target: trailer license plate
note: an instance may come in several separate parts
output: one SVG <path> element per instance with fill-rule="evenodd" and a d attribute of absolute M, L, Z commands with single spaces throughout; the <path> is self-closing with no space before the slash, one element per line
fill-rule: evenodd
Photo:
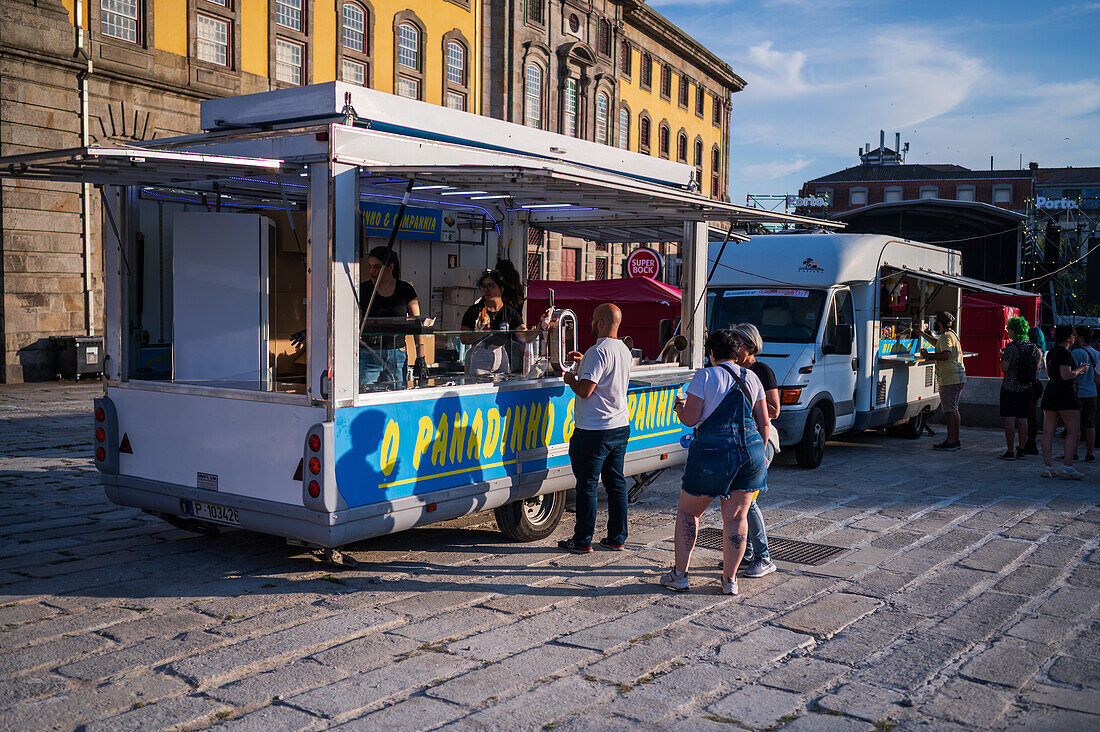
<path fill-rule="evenodd" d="M 240 522 L 238 513 L 238 509 L 200 502 L 193 500 L 192 505 L 193 514 L 196 518 L 200 518 L 217 522 L 240 526 Z"/>

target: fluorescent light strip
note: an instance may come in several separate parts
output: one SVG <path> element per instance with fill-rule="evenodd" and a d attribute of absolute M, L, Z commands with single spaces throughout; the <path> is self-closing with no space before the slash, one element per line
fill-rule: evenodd
<path fill-rule="evenodd" d="M 511 198 L 510 194 L 492 194 L 494 195 L 474 196 L 468 200 L 490 200 Z"/>
<path fill-rule="evenodd" d="M 453 191 L 446 191 L 439 194 L 442 196 L 454 196 L 465 195 L 482 194 L 489 193 L 486 191 L 466 191 L 457 190 Z"/>
<path fill-rule="evenodd" d="M 416 191 L 433 190 L 443 190 L 452 188 L 451 186 L 443 185 L 420 185 L 418 186 L 413 186 L 412 190 Z"/>

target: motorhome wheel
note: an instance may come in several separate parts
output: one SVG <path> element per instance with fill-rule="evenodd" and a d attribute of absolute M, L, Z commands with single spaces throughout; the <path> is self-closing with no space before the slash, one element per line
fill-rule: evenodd
<path fill-rule="evenodd" d="M 504 505 L 493 510 L 498 527 L 503 534 L 512 540 L 528 542 L 543 539 L 554 533 L 564 511 L 566 495 L 564 491 L 536 496 Z"/>

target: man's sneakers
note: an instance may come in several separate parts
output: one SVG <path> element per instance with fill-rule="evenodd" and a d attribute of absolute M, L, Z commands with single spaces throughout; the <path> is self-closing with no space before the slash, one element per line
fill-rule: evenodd
<path fill-rule="evenodd" d="M 684 592 L 689 589 L 688 572 L 678 572 L 674 567 L 668 572 L 660 577 L 660 584 L 676 592 Z"/>
<path fill-rule="evenodd" d="M 625 545 L 614 541 L 608 538 L 604 538 L 599 541 L 600 546 L 613 551 L 625 551 Z"/>
<path fill-rule="evenodd" d="M 744 576 L 748 578 L 761 578 L 777 571 L 776 565 L 768 558 L 761 558 L 752 562 L 744 571 Z"/>
<path fill-rule="evenodd" d="M 1067 480 L 1082 480 L 1085 475 L 1072 466 L 1066 466 L 1062 471 L 1058 477 Z"/>
<path fill-rule="evenodd" d="M 574 554 L 584 554 L 593 552 L 593 547 L 590 545 L 586 546 L 582 546 L 575 543 L 574 539 L 571 538 L 566 540 L 560 540 L 557 544 L 559 548 Z"/>
<path fill-rule="evenodd" d="M 1059 474 L 1054 467 L 1050 466 L 1044 466 L 1040 473 L 1040 477 L 1045 478 L 1055 478 L 1059 477 Z"/>
<path fill-rule="evenodd" d="M 933 449 L 940 451 L 957 451 L 961 449 L 961 441 L 952 442 L 946 441 L 939 443 L 933 445 Z"/>

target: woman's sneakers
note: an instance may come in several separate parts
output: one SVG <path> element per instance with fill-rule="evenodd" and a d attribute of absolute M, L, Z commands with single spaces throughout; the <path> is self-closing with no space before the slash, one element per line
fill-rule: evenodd
<path fill-rule="evenodd" d="M 944 441 L 933 445 L 933 449 L 940 451 L 957 451 L 961 449 L 961 441 L 951 442 L 946 440 Z"/>
<path fill-rule="evenodd" d="M 660 584 L 674 591 L 680 592 L 684 592 L 689 589 L 688 572 L 678 572 L 674 567 L 668 572 L 660 577 Z"/>
<path fill-rule="evenodd" d="M 1041 471 L 1040 476 L 1043 478 L 1055 478 L 1059 477 L 1058 472 L 1051 466 L 1044 466 Z"/>
<path fill-rule="evenodd" d="M 1083 480 L 1084 474 L 1071 466 L 1066 466 L 1062 471 L 1058 477 L 1067 480 Z"/>
<path fill-rule="evenodd" d="M 744 576 L 748 578 L 761 578 L 777 571 L 776 565 L 768 558 L 761 558 L 752 562 L 744 571 Z"/>
<path fill-rule="evenodd" d="M 728 578 L 723 577 L 720 582 L 721 592 L 725 595 L 737 595 L 739 592 L 737 581 L 735 577 L 727 579 Z"/>

